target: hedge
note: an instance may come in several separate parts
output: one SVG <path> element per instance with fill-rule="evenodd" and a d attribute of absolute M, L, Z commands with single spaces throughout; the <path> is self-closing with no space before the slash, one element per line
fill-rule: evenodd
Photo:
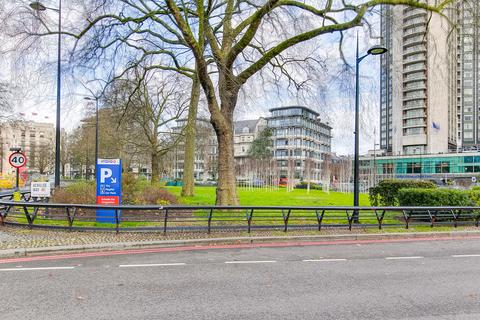
<path fill-rule="evenodd" d="M 301 182 L 301 183 L 296 185 L 295 188 L 296 189 L 308 189 L 308 183 L 306 182 Z M 313 190 L 322 190 L 322 185 L 314 183 L 310 183 L 310 189 Z"/>
<path fill-rule="evenodd" d="M 472 199 L 469 192 L 451 189 L 432 189 L 406 188 L 398 191 L 398 198 L 400 206 L 475 206 L 476 204 Z"/>
<path fill-rule="evenodd" d="M 384 180 L 379 182 L 379 183 L 376 187 L 370 188 L 369 192 L 370 202 L 373 206 L 395 206 L 399 204 L 398 194 L 400 190 L 408 188 L 411 189 L 411 188 L 434 189 L 438 187 L 435 184 L 429 181 L 409 180 Z"/>

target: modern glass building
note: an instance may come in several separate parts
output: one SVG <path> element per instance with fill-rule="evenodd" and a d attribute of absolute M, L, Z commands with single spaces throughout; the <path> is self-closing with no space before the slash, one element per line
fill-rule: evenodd
<path fill-rule="evenodd" d="M 455 181 L 459 184 L 468 185 L 472 183 L 472 176 L 474 181 L 480 174 L 480 152 L 468 153 L 470 152 L 461 153 L 439 154 L 435 155 L 385 156 L 379 157 L 367 156 L 360 158 L 360 170 L 361 180 L 368 185 L 374 185 L 379 181 L 392 178 L 399 179 L 420 179 L 431 180 L 441 182 L 446 179 Z"/>
<path fill-rule="evenodd" d="M 303 106 L 288 106 L 286 107 L 276 108 L 270 109 L 271 115 L 267 120 L 267 127 L 272 128 L 272 155 L 276 162 L 279 169 L 280 177 L 299 179 L 309 179 L 315 181 L 320 181 L 321 177 L 321 166 L 326 154 L 331 152 L 331 132 L 332 128 L 328 124 L 321 121 L 317 112 Z"/>

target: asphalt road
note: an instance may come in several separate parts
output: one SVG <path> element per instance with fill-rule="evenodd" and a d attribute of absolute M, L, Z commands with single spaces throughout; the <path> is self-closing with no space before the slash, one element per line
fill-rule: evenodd
<path fill-rule="evenodd" d="M 311 246 L 300 247 L 204 250 L 200 251 L 139 254 L 0 264 L 1 319 L 223 319 L 480 319 L 480 240 L 468 240 Z"/>

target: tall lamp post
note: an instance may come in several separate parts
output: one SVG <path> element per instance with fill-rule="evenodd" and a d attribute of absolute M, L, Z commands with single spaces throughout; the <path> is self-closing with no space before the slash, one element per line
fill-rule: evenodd
<path fill-rule="evenodd" d="M 83 99 L 90 101 L 95 101 L 96 124 L 95 127 L 95 168 L 96 168 L 99 152 L 99 114 L 98 97 L 86 97 Z"/>
<path fill-rule="evenodd" d="M 359 179 L 360 181 L 359 172 L 359 120 L 360 90 L 360 82 L 359 69 L 361 61 L 365 59 L 368 55 L 380 55 L 385 54 L 388 50 L 387 48 L 380 46 L 374 46 L 369 49 L 365 55 L 359 57 L 359 44 L 358 33 L 357 36 L 356 64 L 356 88 L 355 111 L 355 133 L 354 131 L 355 139 L 354 168 L 354 206 L 359 206 Z M 358 218 L 359 214 L 358 210 L 354 210 L 354 222 L 358 223 Z"/>
<path fill-rule="evenodd" d="M 58 9 L 54 8 L 47 7 L 38 1 L 32 2 L 30 3 L 30 7 L 37 12 L 41 11 L 50 10 L 54 11 L 58 13 L 58 36 L 57 59 L 57 95 L 56 118 L 56 125 L 55 148 L 55 175 L 54 186 L 59 188 L 60 184 L 60 146 L 61 142 L 60 119 L 60 114 L 61 110 L 60 106 L 61 92 L 61 4 L 62 4 L 61 0 L 58 0 Z"/>

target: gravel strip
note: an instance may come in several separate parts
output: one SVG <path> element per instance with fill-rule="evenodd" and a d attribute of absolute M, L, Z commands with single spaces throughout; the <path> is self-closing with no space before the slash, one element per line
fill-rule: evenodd
<path fill-rule="evenodd" d="M 266 237 L 271 236 L 306 236 L 354 234 L 371 234 L 373 230 L 357 229 L 350 231 L 343 229 L 326 229 L 320 231 L 291 230 L 286 233 L 280 231 L 265 230 L 259 231 L 253 231 L 250 235 L 246 232 L 213 232 L 210 234 L 203 232 L 172 232 L 165 235 L 160 232 L 126 232 L 117 234 L 113 232 L 98 232 L 76 231 L 52 230 L 35 229 L 31 230 L 23 227 L 9 226 L 0 227 L 0 250 L 24 248 L 32 248 L 89 244 L 94 244 L 153 241 L 216 238 L 252 236 Z M 479 229 L 472 227 L 467 227 L 463 228 L 458 228 L 458 231 L 474 231 Z M 415 232 L 414 228 L 408 231 Z M 390 232 L 386 228 L 385 233 Z"/>

